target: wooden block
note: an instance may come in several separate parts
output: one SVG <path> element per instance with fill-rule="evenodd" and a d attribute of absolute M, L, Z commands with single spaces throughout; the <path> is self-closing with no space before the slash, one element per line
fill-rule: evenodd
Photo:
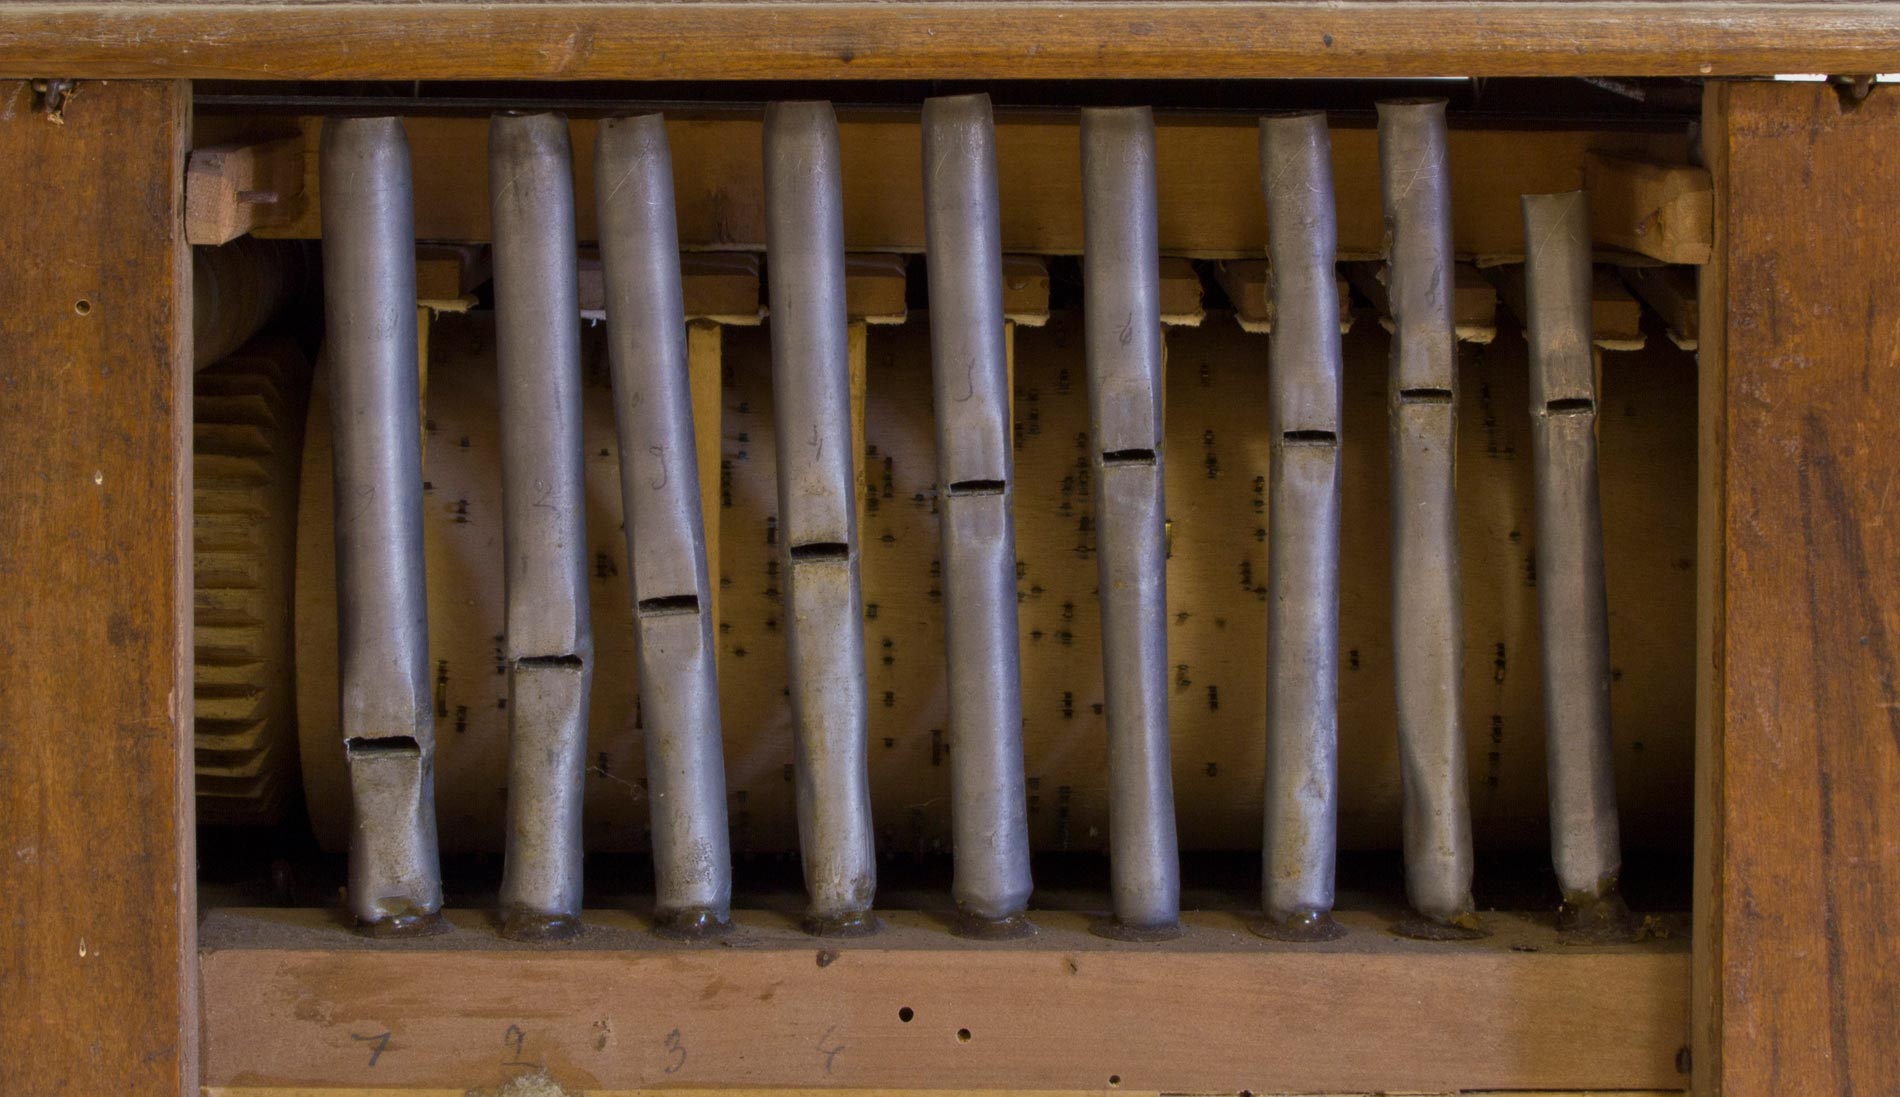
<path fill-rule="evenodd" d="M 1190 260 L 1174 257 L 1162 257 L 1160 264 L 1159 290 L 1161 318 L 1164 325 L 1190 327 L 1199 326 L 1205 315 L 1202 304 L 1202 286 L 1199 274 Z"/>
<path fill-rule="evenodd" d="M 1473 264 L 1461 262 L 1454 265 L 1453 318 L 1456 337 L 1462 342 L 1485 344 L 1492 342 L 1496 334 L 1497 290 Z M 1350 262 L 1342 265 L 1351 286 L 1379 312 L 1381 325 L 1389 332 L 1393 331 L 1384 262 Z"/>
<path fill-rule="evenodd" d="M 1603 350 L 1618 351 L 1641 350 L 1646 340 L 1641 326 L 1642 308 L 1612 268 L 1598 266 L 1593 269 L 1592 336 L 1594 345 Z M 1487 268 L 1483 272 L 1496 289 L 1500 299 L 1523 328 L 1529 325 L 1524 269 L 1520 264 Z"/>
<path fill-rule="evenodd" d="M 1593 150 L 1584 159 L 1584 182 L 1591 199 L 1592 238 L 1599 243 L 1622 248 L 1669 263 L 1698 264 L 1708 262 L 1713 236 L 1712 186 L 1709 172 L 1703 167 Z"/>
<path fill-rule="evenodd" d="M 1900 97 L 1883 88 L 1851 108 L 1825 84 L 1765 82 L 1712 85 L 1705 100 L 1703 136 L 1725 230 L 1702 297 L 1698 635 L 1695 1061 L 1697 1093 L 1725 1097 L 1894 1093 L 1900 1067 L 1900 711 L 1894 668 L 1900 639 L 1900 536 L 1889 488 L 1900 479 L 1900 372 L 1892 360 L 1900 318 L 1900 236 L 1890 230 L 1900 199 Z"/>
<path fill-rule="evenodd" d="M 1660 317 L 1666 326 L 1668 337 L 1681 349 L 1693 351 L 1699 346 L 1699 328 L 1698 275 L 1694 269 L 1682 266 L 1620 267 L 1619 272 L 1628 288 Z"/>
<path fill-rule="evenodd" d="M 1249 259 L 1222 262 L 1216 265 L 1216 278 L 1234 306 L 1236 318 L 1243 330 L 1256 333 L 1269 333 L 1272 327 L 1272 310 L 1269 262 L 1263 259 Z M 1342 333 L 1350 331 L 1352 320 L 1350 308 L 1350 288 L 1344 276 L 1336 279 L 1339 304 L 1340 327 Z"/>
<path fill-rule="evenodd" d="M 1006 254 L 1003 258 L 1004 314 L 1010 322 L 1026 327 L 1042 327 L 1048 322 L 1050 282 L 1047 259 L 1041 256 Z"/>
<path fill-rule="evenodd" d="M 302 214 L 304 179 L 304 143 L 300 137 L 286 137 L 258 143 L 216 145 L 191 151 L 185 175 L 185 218 L 187 242 L 196 245 L 220 245 L 256 229 L 292 223 Z"/>
<path fill-rule="evenodd" d="M 419 302 L 456 301 L 470 296 L 492 277 L 492 257 L 488 246 L 471 244 L 425 244 L 417 245 L 416 274 L 416 292 Z"/>
<path fill-rule="evenodd" d="M 847 310 L 850 318 L 872 324 L 901 324 L 907 318 L 907 257 L 899 254 L 851 253 L 846 256 L 846 282 Z"/>
<path fill-rule="evenodd" d="M 708 320 L 720 324 L 748 326 L 760 324 L 764 313 L 759 294 L 760 263 L 757 254 L 733 252 L 688 252 L 681 255 L 682 292 L 685 315 L 689 321 Z M 598 319 L 605 316 L 605 293 L 598 248 L 584 247 L 579 250 L 578 298 L 582 315 Z"/>
<path fill-rule="evenodd" d="M 203 931 L 208 1085 L 497 1086 L 511 1077 L 510 1058 L 545 1067 L 552 1081 L 574 1088 L 823 1086 L 876 1092 L 908 1088 L 1233 1093 L 1244 1087 L 1303 1093 L 1483 1089 L 1659 1089 L 1683 1084 L 1676 1057 L 1687 1032 L 1687 941 L 1677 938 L 1630 946 L 1580 949 L 1562 944 L 1545 920 L 1486 913 L 1493 936 L 1455 948 L 1394 938 L 1384 917 L 1343 911 L 1350 937 L 1325 949 L 1269 943 L 1250 935 L 1242 914 L 1188 912 L 1185 939 L 1160 946 L 1102 943 L 1082 914 L 1039 910 L 1030 948 L 972 944 L 948 933 L 935 915 L 891 911 L 879 936 L 851 943 L 813 942 L 788 915 L 736 911 L 730 948 L 681 947 L 657 941 L 622 910 L 588 911 L 588 936 L 573 946 L 499 949 L 486 911 L 450 912 L 451 933 L 397 950 L 362 946 L 321 910 L 215 911 Z M 1244 1026 L 1247 1040 L 1209 1039 Z"/>
<path fill-rule="evenodd" d="M 191 97 L 185 82 L 85 81 L 56 126 L 35 110 L 27 81 L 0 81 L 0 302 L 0 557 L 7 610 L 0 614 L 0 729 L 0 1046 L 18 1049 L 0 1069 L 8 1093 L 189 1097 L 198 1093 L 199 1015 L 193 815 L 191 290 L 184 196 Z"/>

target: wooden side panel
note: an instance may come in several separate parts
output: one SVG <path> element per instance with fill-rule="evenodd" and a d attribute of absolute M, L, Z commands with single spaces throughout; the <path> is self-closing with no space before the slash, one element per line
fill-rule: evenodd
<path fill-rule="evenodd" d="M 0 83 L 0 303 L 0 751 L 0 1071 L 10 1094 L 182 1095 L 197 1090 L 194 852 L 191 826 L 190 499 L 190 281 L 181 204 L 188 124 L 188 89 L 183 83 L 81 83 L 58 125 L 34 111 L 26 83 Z"/>
<path fill-rule="evenodd" d="M 1704 591 L 1711 692 L 1705 693 L 1702 852 L 1698 1082 L 1703 1092 L 1731 1097 L 1777 1094 L 1889 1095 L 1900 1088 L 1900 765 L 1900 521 L 1895 521 L 1900 476 L 1900 241 L 1891 228 L 1900 200 L 1900 94 L 1888 87 L 1851 109 L 1826 86 L 1761 83 L 1721 88 L 1709 137 L 1726 229 L 1718 246 L 1727 302 L 1704 319 L 1715 361 L 1704 367 L 1724 414 L 1706 421 L 1709 566 L 1721 572 Z"/>

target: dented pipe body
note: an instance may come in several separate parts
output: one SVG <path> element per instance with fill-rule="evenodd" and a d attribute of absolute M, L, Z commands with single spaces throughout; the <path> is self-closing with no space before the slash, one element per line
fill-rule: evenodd
<path fill-rule="evenodd" d="M 1536 493 L 1536 553 L 1553 855 L 1568 914 L 1587 917 L 1619 904 L 1620 852 L 1611 740 L 1609 647 L 1596 439 L 1597 384 L 1591 326 L 1592 270 L 1587 195 L 1583 192 L 1523 196 L 1526 255 L 1527 334 L 1531 351 L 1531 407 Z"/>
<path fill-rule="evenodd" d="M 568 127 L 563 115 L 498 113 L 491 121 L 489 147 L 499 391 L 506 605 L 505 644 L 511 697 L 507 840 L 501 898 L 505 934 L 528 938 L 566 936 L 578 930 L 582 896 L 581 818 L 592 644 L 586 583 L 585 492 L 582 467 L 580 363 L 574 205 Z"/>
<path fill-rule="evenodd" d="M 320 151 L 326 284 L 325 305 L 333 422 L 341 717 L 353 799 L 347 900 L 360 926 L 378 935 L 428 932 L 438 925 L 441 896 L 433 797 L 433 731 L 424 576 L 413 222 L 409 155 L 401 120 L 394 118 L 329 118 L 324 123 Z"/>
<path fill-rule="evenodd" d="M 842 215 L 842 180 L 835 115 L 827 102 L 787 102 L 768 105 L 763 134 L 780 539 L 785 585 L 794 736 L 796 795 L 802 859 L 810 901 L 806 926 L 816 934 L 857 934 L 877 928 L 871 910 L 875 887 L 875 855 L 868 783 L 866 691 L 856 518 Z"/>
<path fill-rule="evenodd" d="M 1261 169 L 1268 211 L 1274 325 L 1269 346 L 1270 456 L 1267 748 L 1264 843 L 1263 931 L 1295 936 L 1331 936 L 1337 833 L 1338 578 L 1341 498 L 1340 457 L 1342 355 L 1335 268 L 1336 231 L 1329 135 L 1323 112 L 1270 116 L 1261 122 Z"/>
<path fill-rule="evenodd" d="M 1461 703 L 1463 647 L 1456 499 L 1457 347 L 1453 311 L 1454 263 L 1445 101 L 1406 100 L 1378 103 L 1382 203 L 1389 242 L 1387 285 L 1393 325 L 1388 391 L 1391 496 L 1393 660 L 1403 808 L 1403 841 L 1407 899 L 1422 919 L 1448 928 L 1472 915 L 1473 858 Z"/>
<path fill-rule="evenodd" d="M 1085 108 L 1081 126 L 1085 228 L 1084 313 L 1091 430 L 1093 497 L 1101 607 L 1109 770 L 1111 884 L 1115 927 L 1129 935 L 1166 935 L 1178 931 L 1179 865 L 1171 774 L 1167 681 L 1162 329 L 1160 319 L 1153 115 L 1144 108 Z"/>
<path fill-rule="evenodd" d="M 922 127 L 933 377 L 946 629 L 953 806 L 953 893 L 965 931 L 981 934 L 1006 933 L 1020 927 L 1031 889 L 1023 753 L 1014 536 L 1012 436 L 993 125 L 988 95 L 926 99 Z"/>
<path fill-rule="evenodd" d="M 663 115 L 605 119 L 599 124 L 595 169 L 609 351 L 614 389 L 626 540 L 637 637 L 639 697 L 644 728 L 656 881 L 656 924 L 665 932 L 688 937 L 718 931 L 729 923 L 731 872 L 711 596 L 690 385 L 671 161 Z"/>

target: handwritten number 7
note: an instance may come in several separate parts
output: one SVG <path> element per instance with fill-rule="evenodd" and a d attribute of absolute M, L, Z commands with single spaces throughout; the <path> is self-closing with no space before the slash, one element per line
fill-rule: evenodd
<path fill-rule="evenodd" d="M 386 1031 L 379 1034 L 365 1035 L 350 1033 L 352 1040 L 360 1042 L 373 1042 L 374 1046 L 371 1050 L 367 1065 L 372 1068 L 376 1066 L 381 1055 L 387 1048 L 392 1036 L 391 1032 Z"/>

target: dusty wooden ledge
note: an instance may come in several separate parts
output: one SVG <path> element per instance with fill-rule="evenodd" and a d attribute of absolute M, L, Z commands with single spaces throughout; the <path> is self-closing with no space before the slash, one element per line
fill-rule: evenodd
<path fill-rule="evenodd" d="M 803 935 L 789 915 L 746 912 L 724 943 L 686 946 L 656 940 L 633 915 L 590 911 L 586 936 L 567 947 L 521 947 L 499 940 L 484 912 L 453 912 L 451 933 L 417 942 L 366 942 L 323 910 L 214 910 L 201 926 L 206 1086 L 492 1087 L 533 1069 L 570 1088 L 821 1086 L 876 1088 L 1122 1089 L 1177 1092 L 1374 1091 L 1389 1089 L 1663 1089 L 1685 1085 L 1677 1060 L 1687 1034 L 1689 947 L 1683 936 L 1607 948 L 1563 945 L 1545 919 L 1488 914 L 1492 937 L 1472 943 L 1428 943 L 1395 938 L 1383 917 L 1346 913 L 1349 936 L 1327 945 L 1279 945 L 1252 936 L 1240 914 L 1190 914 L 1184 938 L 1164 944 L 1121 944 L 1090 935 L 1084 914 L 1038 913 L 1039 935 L 1023 942 L 973 943 L 949 935 L 939 915 L 891 913 L 877 938 L 826 942 Z"/>

